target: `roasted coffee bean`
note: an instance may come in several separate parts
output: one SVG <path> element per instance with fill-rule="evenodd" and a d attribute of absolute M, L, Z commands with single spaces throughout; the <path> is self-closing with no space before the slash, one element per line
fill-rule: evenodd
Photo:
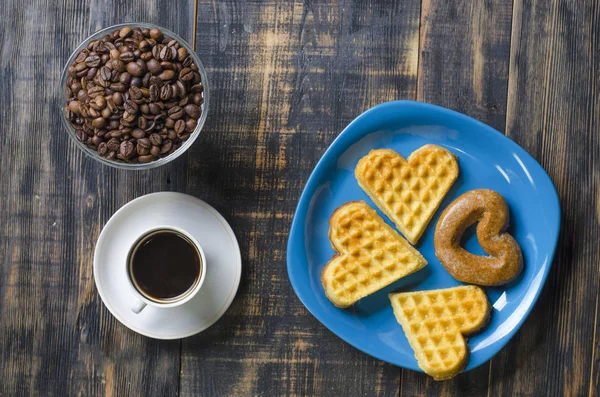
<path fill-rule="evenodd" d="M 138 49 L 143 52 L 149 51 L 152 47 L 152 46 L 149 41 L 144 39 L 145 40 L 141 40 L 138 44 Z"/>
<path fill-rule="evenodd" d="M 124 102 L 124 99 L 122 94 L 120 93 L 122 92 L 115 92 L 112 96 L 112 100 L 116 106 L 122 106 Z"/>
<path fill-rule="evenodd" d="M 87 135 L 83 130 L 79 129 L 80 130 L 76 130 L 76 137 L 78 141 L 82 142 L 86 142 L 88 137 L 87 136 Z"/>
<path fill-rule="evenodd" d="M 105 80 L 110 81 L 112 78 L 112 73 L 113 71 L 107 66 L 103 66 L 100 70 L 100 76 Z"/>
<path fill-rule="evenodd" d="M 80 63 L 85 61 L 89 54 L 89 51 L 86 49 L 82 49 L 84 50 L 81 50 L 75 59 L 74 63 Z"/>
<path fill-rule="evenodd" d="M 138 139 L 138 140 L 145 137 L 146 136 L 146 132 L 142 129 L 138 128 L 132 131 L 131 134 L 132 137 Z M 137 119 L 139 120 L 143 119 L 142 117 L 141 119 Z"/>
<path fill-rule="evenodd" d="M 160 151 L 160 154 L 165 154 L 169 153 L 172 149 L 173 143 L 169 140 L 165 141 L 164 141 Z"/>
<path fill-rule="evenodd" d="M 123 121 L 130 123 L 134 121 L 135 119 L 135 114 L 130 113 L 127 111 L 125 111 L 122 116 Z"/>
<path fill-rule="evenodd" d="M 189 68 L 183 68 L 179 74 L 179 79 L 186 82 L 192 80 L 194 77 L 194 72 Z"/>
<path fill-rule="evenodd" d="M 100 142 L 98 145 L 98 154 L 101 156 L 105 156 L 108 152 L 108 147 L 106 142 Z"/>
<path fill-rule="evenodd" d="M 176 134 L 179 134 L 184 132 L 186 128 L 186 122 L 183 120 L 179 120 L 175 122 L 174 126 L 174 130 Z"/>
<path fill-rule="evenodd" d="M 127 51 L 122 53 L 119 56 L 119 60 L 120 60 L 126 64 L 131 62 L 135 60 L 135 57 L 132 51 Z"/>
<path fill-rule="evenodd" d="M 160 91 L 160 99 L 165 100 L 165 101 L 170 99 L 172 95 L 172 90 L 171 86 L 167 84 L 167 85 L 162 86 L 161 90 Z"/>
<path fill-rule="evenodd" d="M 124 92 L 126 88 L 125 84 L 124 84 L 120 82 L 118 83 L 114 83 L 110 84 L 109 88 L 113 91 L 118 92 Z"/>
<path fill-rule="evenodd" d="M 140 155 L 138 158 L 139 163 L 147 163 L 151 162 L 154 158 L 152 155 Z"/>
<path fill-rule="evenodd" d="M 150 152 L 150 147 L 144 147 L 139 144 L 139 141 L 137 141 L 136 150 L 138 156 L 144 156 L 149 154 Z"/>
<path fill-rule="evenodd" d="M 101 116 L 106 119 L 110 118 L 110 117 L 112 114 L 112 112 L 110 108 L 106 107 L 101 111 Z"/>
<path fill-rule="evenodd" d="M 142 79 L 139 77 L 133 77 L 130 84 L 133 86 L 139 87 L 138 88 L 142 86 Z"/>
<path fill-rule="evenodd" d="M 175 65 L 171 62 L 167 61 L 162 61 L 161 63 L 160 61 L 161 68 L 165 70 L 171 70 L 175 71 L 176 69 Z"/>
<path fill-rule="evenodd" d="M 178 55 L 177 59 L 179 62 L 183 62 L 188 55 L 188 54 L 187 50 L 183 47 L 180 47 L 178 50 Z"/>
<path fill-rule="evenodd" d="M 171 119 L 173 118 L 168 117 L 165 121 L 164 126 L 168 128 L 173 128 L 175 124 L 175 120 Z"/>
<path fill-rule="evenodd" d="M 160 114 L 161 110 L 162 110 L 158 104 L 154 102 L 148 105 L 151 113 L 155 115 Z"/>
<path fill-rule="evenodd" d="M 70 101 L 68 105 L 68 108 L 75 114 L 79 115 L 80 113 L 80 102 L 78 101 Z"/>
<path fill-rule="evenodd" d="M 194 95 L 193 93 L 192 101 L 198 106 L 202 105 L 204 101 L 202 93 L 195 93 Z"/>
<path fill-rule="evenodd" d="M 142 87 L 148 87 L 149 85 L 149 80 L 151 76 L 152 76 L 150 72 L 147 72 L 144 76 L 142 80 Z"/>
<path fill-rule="evenodd" d="M 130 85 L 132 79 L 132 75 L 127 72 L 124 72 L 120 74 L 119 78 L 119 82 L 125 85 Z"/>
<path fill-rule="evenodd" d="M 186 130 L 191 133 L 192 132 L 193 132 L 197 125 L 197 121 L 194 119 L 188 119 L 186 122 Z"/>
<path fill-rule="evenodd" d="M 88 108 L 88 113 L 89 117 L 93 118 L 97 118 L 101 115 L 100 114 L 97 110 L 90 106 Z"/>
<path fill-rule="evenodd" d="M 149 136 L 149 140 L 152 145 L 159 146 L 162 144 L 162 139 L 159 134 L 155 133 L 154 133 Z"/>
<path fill-rule="evenodd" d="M 152 59 L 153 59 L 153 56 L 151 52 L 152 51 L 142 52 L 139 58 L 144 61 L 147 62 Z"/>
<path fill-rule="evenodd" d="M 134 146 L 132 142 L 128 141 L 122 141 L 119 148 L 119 153 L 122 157 L 127 158 L 131 157 L 133 155 L 134 151 Z"/>
<path fill-rule="evenodd" d="M 149 114 L 150 112 L 149 107 L 147 103 L 144 103 L 140 105 L 140 112 L 143 114 Z"/>
<path fill-rule="evenodd" d="M 91 53 L 85 60 L 85 65 L 90 68 L 97 67 L 100 65 L 101 59 L 99 55 L 94 53 Z"/>
<path fill-rule="evenodd" d="M 132 33 L 132 28 L 127 26 L 121 29 L 119 33 L 119 37 L 124 38 L 129 37 Z"/>
<path fill-rule="evenodd" d="M 163 61 L 168 61 L 172 59 L 172 55 L 171 48 L 166 46 L 162 48 L 159 55 L 159 59 Z"/>
<path fill-rule="evenodd" d="M 178 106 L 173 106 L 168 110 L 168 114 L 171 119 L 176 120 L 180 119 L 184 114 L 184 112 L 182 108 Z"/>
<path fill-rule="evenodd" d="M 157 60 L 153 58 L 147 62 L 147 67 L 150 72 L 155 75 L 157 75 L 161 73 L 163 69 L 162 68 L 161 63 Z"/>
<path fill-rule="evenodd" d="M 197 119 L 201 116 L 201 111 L 199 107 L 193 104 L 189 104 L 184 107 L 184 109 L 186 114 L 193 119 Z"/>
<path fill-rule="evenodd" d="M 95 109 L 100 110 L 104 109 L 106 106 L 106 100 L 104 96 L 100 95 L 98 97 L 97 95 L 91 103 L 90 101 L 90 105 L 94 107 Z"/>
<path fill-rule="evenodd" d="M 124 103 L 124 110 L 129 113 L 133 115 L 135 115 L 138 113 L 139 109 L 138 105 L 132 99 L 128 100 Z"/>
<path fill-rule="evenodd" d="M 92 137 L 91 142 L 94 146 L 96 146 L 100 145 L 103 141 L 102 137 L 95 135 L 97 136 Z"/>
<path fill-rule="evenodd" d="M 119 59 L 112 59 L 112 60 L 108 62 L 108 64 L 113 70 L 114 71 L 121 72 L 125 71 L 126 67 L 124 62 Z"/>
<path fill-rule="evenodd" d="M 111 138 L 107 143 L 107 147 L 109 151 L 118 151 L 119 149 L 120 143 L 118 139 L 116 138 Z"/>
<path fill-rule="evenodd" d="M 111 49 L 109 53 L 111 59 L 118 59 L 120 55 L 120 51 L 116 49 Z"/>
<path fill-rule="evenodd" d="M 160 152 L 160 147 L 158 146 L 152 146 L 150 150 L 150 154 L 155 157 L 159 156 Z"/>
<path fill-rule="evenodd" d="M 174 71 L 170 70 L 165 70 L 157 76 L 164 81 L 172 80 L 176 75 Z"/>
<path fill-rule="evenodd" d="M 152 28 L 151 30 L 150 28 L 149 34 L 151 38 L 157 40 L 157 41 L 162 40 L 163 36 L 162 32 L 158 29 L 156 28 Z"/>
<path fill-rule="evenodd" d="M 87 73 L 88 66 L 84 63 L 83 62 L 75 65 L 75 68 L 76 72 L 80 72 L 85 71 Z"/>
<path fill-rule="evenodd" d="M 143 99 L 143 95 L 141 89 L 135 86 L 133 86 L 128 89 L 129 96 L 133 101 L 137 101 Z"/>
<path fill-rule="evenodd" d="M 143 117 L 138 117 L 137 121 L 137 125 L 139 129 L 145 130 L 148 126 L 148 124 L 149 124 L 147 119 Z"/>
<path fill-rule="evenodd" d="M 126 68 L 128 72 L 129 73 L 134 76 L 138 77 L 143 76 L 144 72 L 142 68 L 138 63 L 134 62 L 130 62 L 126 64 Z"/>
<path fill-rule="evenodd" d="M 160 91 L 157 85 L 155 84 L 152 85 L 150 85 L 149 92 L 149 100 L 153 102 L 154 102 L 159 99 Z"/>
<path fill-rule="evenodd" d="M 98 70 L 97 68 L 89 68 L 87 72 L 86 78 L 89 80 L 93 79 L 96 75 Z"/>
<path fill-rule="evenodd" d="M 151 51 L 154 58 L 158 60 L 160 60 L 161 59 L 160 54 L 163 47 L 163 46 L 159 44 L 154 47 L 153 47 L 152 51 Z"/>

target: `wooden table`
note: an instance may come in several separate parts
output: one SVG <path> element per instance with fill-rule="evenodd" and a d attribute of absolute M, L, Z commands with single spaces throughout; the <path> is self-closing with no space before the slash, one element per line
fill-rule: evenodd
<path fill-rule="evenodd" d="M 94 1 L 4 0 L 0 28 L 0 395 L 74 396 L 192 396 L 413 396 L 417 395 L 506 396 L 598 396 L 600 392 L 599 246 L 600 230 L 600 0 L 494 0 L 310 1 L 290 3 L 285 1 Z M 352 119 L 371 106 L 393 99 L 414 99 L 437 104 L 466 113 L 500 130 L 523 147 L 543 165 L 555 183 L 562 203 L 562 231 L 553 267 L 536 307 L 518 333 L 498 355 L 482 367 L 445 382 L 434 382 L 427 376 L 380 362 L 344 343 L 313 318 L 295 296 L 287 278 L 285 257 L 288 231 L 299 195 L 314 165 L 331 142 Z M 187 154 L 166 167 L 146 172 L 125 172 L 102 166 L 77 150 L 60 124 L 58 86 L 61 69 L 77 43 L 100 28 L 126 21 L 149 21 L 173 30 L 192 43 L 207 68 L 212 96 L 208 119 L 202 135 Z M 205 332 L 183 340 L 157 341 L 133 333 L 109 314 L 95 288 L 92 271 L 93 250 L 102 226 L 118 208 L 138 196 L 157 191 L 182 191 L 211 203 L 231 224 L 241 244 L 244 272 L 236 301 L 221 320 Z"/>

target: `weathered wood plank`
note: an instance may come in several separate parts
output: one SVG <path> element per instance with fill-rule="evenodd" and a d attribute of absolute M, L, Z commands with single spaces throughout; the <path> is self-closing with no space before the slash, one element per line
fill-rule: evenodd
<path fill-rule="evenodd" d="M 598 365 L 593 367 L 595 316 L 600 283 L 599 254 L 600 224 L 598 197 L 600 178 L 600 86 L 599 39 L 600 13 L 598 1 L 528 1 L 516 0 L 514 4 L 506 133 L 540 161 L 553 179 L 561 200 L 562 222 L 559 244 L 547 283 L 534 310 L 512 342 L 493 361 L 491 395 L 523 395 L 598 396 Z"/>
<path fill-rule="evenodd" d="M 181 395 L 288 395 L 360 395 L 397 396 L 399 392 L 400 370 L 363 354 L 340 340 L 314 319 L 296 298 L 287 278 L 285 254 L 289 227 L 300 193 L 310 172 L 325 149 L 346 125 L 363 110 L 389 99 L 415 99 L 419 16 L 419 2 L 286 2 L 282 1 L 224 2 L 199 1 L 197 51 L 208 69 L 212 99 L 204 135 L 192 149 L 189 192 L 214 205 L 232 225 L 242 248 L 244 271 L 238 296 L 224 318 L 202 334 L 183 341 Z"/>
<path fill-rule="evenodd" d="M 505 124 L 511 18 L 511 3 L 503 0 L 479 2 L 461 1 L 424 0 L 421 9 L 420 50 L 417 99 L 423 101 L 451 108 L 476 118 L 502 131 Z M 476 369 L 460 375 L 449 381 L 437 382 L 426 375 L 406 370 L 402 372 L 402 395 L 409 396 L 425 395 L 446 396 L 479 396 L 487 393 L 490 370 L 490 365 L 486 364 Z"/>
<path fill-rule="evenodd" d="M 154 172 L 126 173 L 103 167 L 80 153 L 70 142 L 59 121 L 58 84 L 61 70 L 70 53 L 83 38 L 100 28 L 123 21 L 152 21 L 192 39 L 194 0 L 169 3 L 156 1 L 100 2 L 27 0 L 23 1 L 9 0 L 2 3 L 3 17 L 0 21 L 0 81 L 4 94 L 0 96 L 0 142 L 1 148 L 0 187 L 0 318 L 0 395 L 108 395 L 175 395 L 178 391 L 180 341 L 160 342 L 137 335 L 118 323 L 102 305 L 93 281 L 92 261 L 95 242 L 102 226 L 117 209 L 128 201 L 145 193 L 163 190 L 185 191 L 185 158 Z"/>

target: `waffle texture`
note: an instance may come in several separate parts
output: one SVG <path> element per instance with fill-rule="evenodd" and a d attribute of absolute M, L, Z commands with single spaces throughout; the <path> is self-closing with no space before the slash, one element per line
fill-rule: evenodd
<path fill-rule="evenodd" d="M 423 232 L 448 191 L 457 178 L 459 170 L 456 157 L 449 151 L 436 145 L 428 144 L 415 151 L 409 156 L 407 161 L 396 152 L 390 149 L 381 149 L 373 150 L 359 161 L 355 171 L 356 178 L 360 186 L 370 197 L 377 206 L 391 219 L 406 238 L 413 244 L 417 243 Z"/>
<path fill-rule="evenodd" d="M 459 373 L 466 365 L 468 361 L 468 347 L 463 335 L 467 335 L 477 331 L 487 324 L 490 314 L 490 306 L 484 291 L 476 286 L 462 286 L 453 288 L 405 293 L 394 293 L 389 295 L 396 318 L 401 325 L 414 352 L 420 368 L 437 380 L 449 379 Z"/>
<path fill-rule="evenodd" d="M 332 258 L 323 270 L 321 278 L 326 294 L 333 304 L 342 308 L 348 307 L 364 297 L 424 267 L 428 263 L 422 255 L 388 225 L 382 219 L 376 212 L 363 201 L 356 201 L 344 204 L 335 211 L 330 219 L 329 238 L 334 250 L 339 253 Z"/>

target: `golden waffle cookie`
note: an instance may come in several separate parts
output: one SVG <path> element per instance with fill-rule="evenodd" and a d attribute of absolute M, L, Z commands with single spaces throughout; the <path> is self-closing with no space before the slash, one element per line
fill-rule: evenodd
<path fill-rule="evenodd" d="M 490 314 L 490 306 L 484 291 L 476 286 L 461 286 L 453 288 L 405 293 L 393 293 L 389 295 L 396 318 L 401 325 L 414 352 L 420 368 L 437 380 L 449 379 L 457 374 L 466 366 L 468 359 L 468 347 L 463 335 L 474 333 L 486 325 Z"/>
<path fill-rule="evenodd" d="M 448 191 L 458 176 L 458 163 L 456 157 L 449 151 L 436 145 L 428 144 L 415 151 L 409 156 L 407 161 L 392 149 L 381 149 L 373 150 L 359 161 L 355 171 L 356 178 L 360 186 L 370 197 L 377 206 L 391 219 L 406 238 L 413 244 L 417 243 L 427 225 Z"/>
<path fill-rule="evenodd" d="M 321 278 L 326 294 L 333 304 L 342 308 L 348 307 L 364 297 L 424 267 L 427 263 L 424 257 L 388 225 L 382 219 L 376 212 L 363 201 L 355 201 L 344 204 L 335 211 L 330 219 L 329 238 L 335 251 L 340 253 L 332 258 L 323 270 Z"/>

